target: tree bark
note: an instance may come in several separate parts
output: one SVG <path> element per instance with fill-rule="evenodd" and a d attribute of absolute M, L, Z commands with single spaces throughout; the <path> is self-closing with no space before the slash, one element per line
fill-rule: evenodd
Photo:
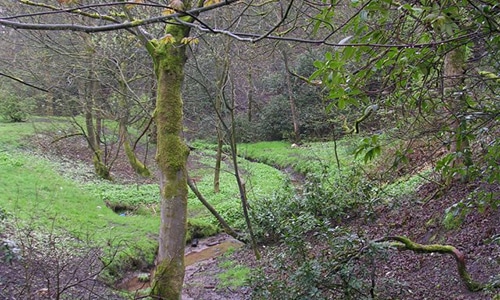
<path fill-rule="evenodd" d="M 292 121 L 294 130 L 294 134 L 293 139 L 294 143 L 299 144 L 300 142 L 300 127 L 297 110 L 293 94 L 290 71 L 288 63 L 288 58 L 287 53 L 283 49 L 282 53 L 284 60 L 286 70 L 285 75 L 287 90 L 288 98 L 290 106 L 291 112 Z"/>
<path fill-rule="evenodd" d="M 467 123 L 463 115 L 467 108 L 465 99 L 464 82 L 464 78 L 466 59 L 466 50 L 465 46 L 459 46 L 453 49 L 445 55 L 444 60 L 443 72 L 444 78 L 444 95 L 447 99 L 447 107 L 451 120 L 450 128 L 454 136 L 452 141 L 450 150 L 454 157 L 452 164 L 452 168 L 462 168 L 472 166 L 472 157 L 469 145 L 469 139 L 467 135 Z M 460 179 L 466 181 L 467 179 L 467 174 L 463 174 Z M 447 179 L 451 180 L 452 178 Z"/>
<path fill-rule="evenodd" d="M 214 192 L 219 194 L 220 190 L 220 177 L 222 158 L 222 149 L 224 144 L 223 135 L 223 109 L 224 91 L 228 80 L 229 66 L 229 59 L 227 56 L 230 50 L 230 42 L 225 45 L 224 53 L 226 53 L 225 57 L 217 60 L 217 65 L 221 66 L 220 72 L 218 72 L 217 76 L 218 78 L 216 86 L 217 89 L 215 99 L 216 120 L 217 142 L 217 147 L 215 168 L 214 173 Z"/>
<path fill-rule="evenodd" d="M 166 26 L 166 35 L 164 39 L 150 41 L 146 46 L 153 59 L 158 87 L 154 117 L 157 127 L 157 148 L 156 159 L 160 174 L 161 212 L 161 220 L 159 238 L 159 247 L 153 281 L 151 296 L 155 299 L 161 299 L 176 300 L 181 299 L 181 295 L 184 276 L 184 252 L 187 223 L 187 172 L 186 167 L 189 150 L 182 138 L 183 118 L 183 105 L 181 97 L 181 89 L 184 76 L 184 67 L 186 60 L 186 45 L 181 43 L 181 40 L 189 35 L 189 27 L 177 23 L 171 23 Z"/>

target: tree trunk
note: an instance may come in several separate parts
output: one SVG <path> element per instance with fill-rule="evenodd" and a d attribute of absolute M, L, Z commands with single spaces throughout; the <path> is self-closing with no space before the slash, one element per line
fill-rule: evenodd
<path fill-rule="evenodd" d="M 454 136 L 452 141 L 450 150 L 454 157 L 452 164 L 452 168 L 462 168 L 470 166 L 472 163 L 471 152 L 469 148 L 469 142 L 467 134 L 467 124 L 465 118 L 462 116 L 467 108 L 464 92 L 462 89 L 464 85 L 464 76 L 466 60 L 465 53 L 465 46 L 460 46 L 447 53 L 444 59 L 444 93 L 447 98 L 448 108 L 451 120 L 450 128 Z M 461 180 L 467 180 L 467 173 L 461 176 Z"/>
<path fill-rule="evenodd" d="M 284 60 L 286 70 L 286 74 L 285 75 L 289 104 L 290 104 L 291 114 L 294 131 L 294 134 L 293 139 L 294 143 L 299 144 L 300 142 L 300 127 L 298 118 L 298 114 L 293 95 L 293 91 L 291 81 L 291 76 L 289 70 L 290 70 L 288 64 L 288 57 L 286 52 L 282 50 L 282 53 Z"/>
<path fill-rule="evenodd" d="M 214 193 L 219 193 L 220 191 L 220 176 L 222 157 L 222 152 L 223 142 L 221 129 L 218 125 L 217 128 L 217 142 L 216 161 L 214 171 L 214 183 L 213 187 L 214 189 Z"/>
<path fill-rule="evenodd" d="M 253 100 L 253 85 L 251 71 L 249 71 L 248 76 L 249 88 L 247 94 L 248 107 L 247 114 L 247 119 L 250 124 L 252 121 Z"/>
<path fill-rule="evenodd" d="M 86 98 L 85 117 L 86 129 L 87 133 L 86 136 L 88 145 L 92 152 L 93 156 L 94 169 L 97 175 L 101 178 L 108 180 L 112 180 L 109 169 L 105 162 L 104 163 L 103 154 L 100 145 L 99 138 L 96 131 L 97 131 L 95 124 L 94 126 L 93 103 L 93 99 Z"/>
<path fill-rule="evenodd" d="M 189 35 L 189 27 L 183 25 L 170 23 L 166 27 L 166 37 L 158 41 L 154 40 L 147 43 L 147 48 L 153 59 L 158 84 L 156 106 L 154 116 L 157 127 L 157 151 L 156 158 L 160 174 L 161 212 L 161 220 L 159 238 L 159 247 L 153 281 L 151 296 L 156 299 L 180 300 L 181 296 L 184 274 L 184 252 L 187 223 L 187 172 L 186 167 L 189 150 L 182 138 L 183 118 L 183 105 L 181 97 L 181 89 L 184 76 L 183 70 L 186 60 L 186 45 L 181 43 L 181 40 Z"/>
<path fill-rule="evenodd" d="M 216 120 L 217 142 L 217 147 L 215 168 L 214 173 L 214 192 L 219 194 L 220 188 L 220 177 L 222 157 L 222 148 L 224 143 L 223 138 L 223 109 L 224 91 L 227 83 L 229 70 L 229 61 L 227 55 L 222 59 L 217 59 L 217 65 L 221 67 L 217 75 L 218 78 L 216 86 L 217 89 L 215 99 Z M 229 53 L 230 49 L 230 42 L 225 45 L 224 53 Z"/>
<path fill-rule="evenodd" d="M 150 177 L 151 173 L 144 163 L 140 161 L 135 152 L 130 142 L 129 136 L 125 120 L 120 120 L 120 134 L 125 153 L 131 166 L 135 172 L 137 174 L 144 177 Z"/>

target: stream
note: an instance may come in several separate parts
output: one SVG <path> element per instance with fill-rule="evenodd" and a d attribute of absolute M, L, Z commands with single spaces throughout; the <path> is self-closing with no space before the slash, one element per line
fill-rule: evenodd
<path fill-rule="evenodd" d="M 205 261 L 219 257 L 231 249 L 233 250 L 240 248 L 245 244 L 226 234 L 222 233 L 215 236 L 204 238 L 199 240 L 196 246 L 187 245 L 185 249 L 185 255 L 186 277 L 190 276 L 192 272 L 196 272 L 195 266 L 200 263 Z M 146 281 L 143 277 L 146 272 L 135 272 L 126 277 L 126 278 L 116 285 L 117 289 L 133 292 L 150 287 L 150 282 L 149 277 Z"/>

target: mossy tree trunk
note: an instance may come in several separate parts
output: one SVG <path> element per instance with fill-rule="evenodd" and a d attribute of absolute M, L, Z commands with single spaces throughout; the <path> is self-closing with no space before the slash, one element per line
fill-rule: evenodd
<path fill-rule="evenodd" d="M 107 166 L 100 142 L 100 133 L 101 127 L 100 120 L 95 115 L 95 102 L 94 93 L 97 83 L 90 76 L 88 82 L 83 84 L 89 88 L 84 89 L 85 107 L 85 120 L 87 144 L 92 152 L 93 158 L 94 170 L 99 177 L 108 180 L 112 180 L 109 167 Z"/>
<path fill-rule="evenodd" d="M 470 274 L 467 270 L 466 265 L 465 255 L 454 246 L 437 244 L 425 245 L 414 242 L 408 238 L 403 236 L 387 236 L 374 242 L 379 242 L 394 241 L 392 245 L 402 250 L 410 250 L 417 253 L 433 253 L 450 254 L 455 258 L 457 265 L 458 273 L 462 281 L 470 292 L 475 292 L 484 289 L 487 285 L 473 280 Z M 490 285 L 495 288 L 498 287 L 497 282 Z"/>
<path fill-rule="evenodd" d="M 104 152 L 101 148 L 101 138 L 100 134 L 102 130 L 102 124 L 101 119 L 98 115 L 98 106 L 96 96 L 98 94 L 99 82 L 95 75 L 95 72 L 97 63 L 95 60 L 95 46 L 90 37 L 91 36 L 84 36 L 83 38 L 86 54 L 89 60 L 89 67 L 87 71 L 87 75 L 81 83 L 80 95 L 84 98 L 85 124 L 85 131 L 82 126 L 80 129 L 85 135 L 89 147 L 92 152 L 92 158 L 96 174 L 101 178 L 108 180 L 112 180 L 109 167 L 106 162 L 106 156 Z"/>
<path fill-rule="evenodd" d="M 127 100 L 128 94 L 127 82 L 125 82 L 125 79 L 120 79 L 120 91 L 121 97 L 119 102 L 121 114 L 119 122 L 119 128 L 121 144 L 122 144 L 126 155 L 128 159 L 129 163 L 135 172 L 137 174 L 144 177 L 150 177 L 151 173 L 147 167 L 137 156 L 135 152 L 135 147 L 132 147 L 127 127 L 129 122 L 130 116 L 130 111 L 128 108 L 129 104 Z M 126 67 L 125 62 L 120 65 L 123 70 Z"/>
<path fill-rule="evenodd" d="M 151 296 L 155 299 L 163 299 L 176 300 L 181 299 L 181 295 L 184 276 L 184 252 L 187 223 L 187 198 L 188 192 L 186 167 L 189 150 L 182 138 L 183 118 L 183 105 L 181 97 L 181 89 L 184 77 L 183 71 L 186 60 L 186 45 L 180 42 L 189 35 L 189 27 L 176 23 L 166 24 L 165 37 L 159 41 L 155 40 L 148 42 L 147 48 L 153 59 L 158 86 L 154 117 L 157 128 L 157 150 L 156 159 L 160 174 L 161 212 L 161 220 L 159 238 L 159 247 L 153 281 Z"/>

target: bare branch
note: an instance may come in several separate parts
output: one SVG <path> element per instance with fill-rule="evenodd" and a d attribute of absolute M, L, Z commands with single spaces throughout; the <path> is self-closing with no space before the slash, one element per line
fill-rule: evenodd
<path fill-rule="evenodd" d="M 2 72 L 0 72 L 0 76 L 3 76 L 20 83 L 27 86 L 31 87 L 44 92 L 49 92 L 49 90 L 43 88 L 32 84 L 28 83 L 21 79 L 4 73 Z"/>
<path fill-rule="evenodd" d="M 239 1 L 237 0 L 226 0 L 215 4 L 207 6 L 195 8 L 184 12 L 179 12 L 167 15 L 157 16 L 140 20 L 126 21 L 118 23 L 112 24 L 90 26 L 86 25 L 66 23 L 50 24 L 25 23 L 21 21 L 11 21 L 11 19 L 16 18 L 18 19 L 25 16 L 29 16 L 28 14 L 24 15 L 10 16 L 0 18 L 0 25 L 16 29 L 33 30 L 39 30 L 60 31 L 65 30 L 92 33 L 111 31 L 132 28 L 157 23 L 162 23 L 177 18 L 188 15 L 191 16 L 196 15 L 202 12 L 209 11 L 221 7 L 230 5 Z M 99 15 L 92 16 L 83 14 L 84 16 L 102 19 L 98 17 Z M 78 8 L 73 8 L 70 12 L 76 12 Z"/>

